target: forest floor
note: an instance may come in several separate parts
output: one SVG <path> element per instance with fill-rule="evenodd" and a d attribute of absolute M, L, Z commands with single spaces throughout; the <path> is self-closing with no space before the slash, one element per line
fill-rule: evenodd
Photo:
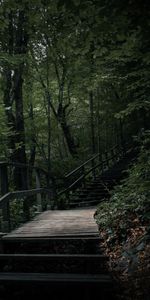
<path fill-rule="evenodd" d="M 109 269 L 117 283 L 120 293 L 118 293 L 118 299 L 123 300 L 150 300 L 150 188 L 150 137 L 150 132 L 148 132 L 143 140 L 138 157 L 135 163 L 131 165 L 128 171 L 127 177 L 120 182 L 111 193 L 111 197 L 100 203 L 95 214 L 97 224 L 98 222 L 100 234 L 103 239 L 103 247 L 105 254 L 109 256 Z"/>
<path fill-rule="evenodd" d="M 109 234 L 105 229 L 100 230 L 100 234 L 104 240 L 103 247 L 105 254 L 109 256 L 109 269 L 113 277 L 116 281 L 119 287 L 117 295 L 117 299 L 128 300 L 150 300 L 150 239 L 149 228 L 148 224 L 142 224 L 139 220 L 136 215 L 132 214 L 129 218 L 130 218 L 130 226 L 127 230 L 126 238 L 124 240 L 119 238 L 120 236 L 120 226 L 116 227 L 115 234 L 111 235 L 111 231 Z"/>

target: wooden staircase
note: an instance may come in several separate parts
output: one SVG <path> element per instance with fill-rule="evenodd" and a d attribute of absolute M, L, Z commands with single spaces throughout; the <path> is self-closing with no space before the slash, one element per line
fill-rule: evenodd
<path fill-rule="evenodd" d="M 98 234 L 83 234 L 76 236 L 40 238 L 7 238 L 7 234 L 2 241 L 3 249 L 0 255 L 0 284 L 1 300 L 10 299 L 26 299 L 30 297 L 33 299 L 41 299 L 41 297 L 49 298 L 53 300 L 57 299 L 87 299 L 92 300 L 97 299 L 98 294 L 100 299 L 104 300 L 109 299 L 114 299 L 112 295 L 114 290 L 113 281 L 107 270 L 107 262 L 108 258 L 102 254 L 100 247 L 100 238 Z"/>
<path fill-rule="evenodd" d="M 9 299 L 22 300 L 29 298 L 36 299 L 41 298 L 54 300 L 63 299 L 68 300 L 72 299 L 93 300 L 99 299 L 104 300 L 108 299 L 111 300 L 115 299 L 115 294 L 114 283 L 107 270 L 107 257 L 103 255 L 100 247 L 101 241 L 98 231 L 89 233 L 82 232 L 82 220 L 81 223 L 81 230 L 80 234 L 74 234 L 45 236 L 17 237 L 8 234 L 2 236 L 0 244 L 0 299 L 3 300 Z M 101 158 L 98 154 L 93 157 L 70 173 L 66 175 L 66 186 L 58 195 L 58 197 L 64 194 L 69 202 L 68 209 L 73 208 L 75 212 L 79 209 L 84 212 L 110 196 L 110 191 L 123 177 L 125 173 L 123 173 L 136 156 L 135 152 L 131 149 L 125 152 L 121 152 L 116 148 L 110 151 L 111 155 L 106 154 L 105 158 Z M 34 190 L 26 191 L 21 191 L 4 195 L 0 200 L 1 206 L 4 212 L 4 219 L 5 223 L 9 221 L 8 202 L 14 197 L 18 198 L 27 195 L 37 194 L 38 203 L 41 209 L 42 205 L 41 198 L 39 198 L 39 193 L 46 193 L 50 196 L 50 190 L 38 187 Z M 64 223 L 68 220 L 64 218 Z M 39 183 L 39 177 L 37 181 Z"/>
<path fill-rule="evenodd" d="M 133 162 L 136 157 L 136 153 L 133 149 L 128 152 L 126 152 L 122 158 L 120 160 L 116 161 L 116 163 L 105 170 L 100 175 L 95 177 L 92 181 L 89 181 L 83 186 L 70 195 L 70 206 L 71 208 L 80 207 L 87 207 L 91 206 L 96 205 L 102 201 L 110 198 L 110 193 L 112 189 L 113 189 L 115 185 L 119 184 L 120 180 L 124 178 L 126 174 L 126 171 L 131 163 L 133 163 Z"/>

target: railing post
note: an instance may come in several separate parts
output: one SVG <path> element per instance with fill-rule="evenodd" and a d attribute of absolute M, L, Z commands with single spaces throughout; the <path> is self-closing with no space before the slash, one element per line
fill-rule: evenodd
<path fill-rule="evenodd" d="M 100 165 L 99 173 L 102 174 L 103 174 L 104 169 L 103 164 L 103 158 L 101 153 L 99 153 L 99 167 Z"/>
<path fill-rule="evenodd" d="M 122 145 L 123 155 L 124 157 L 126 154 L 126 146 L 125 141 Z"/>
<path fill-rule="evenodd" d="M 69 208 L 70 206 L 70 192 L 68 190 L 65 194 L 67 201 Z"/>
<path fill-rule="evenodd" d="M 8 193 L 8 174 L 7 163 L 1 163 L 0 166 L 0 188 L 1 196 L 2 196 Z M 9 203 L 9 199 L 8 201 L 3 203 L 2 210 L 2 219 L 1 228 L 3 232 L 8 232 L 10 229 L 10 218 Z"/>
<path fill-rule="evenodd" d="M 7 193 L 8 193 L 8 176 L 7 163 L 1 163 L 0 166 L 0 188 L 1 196 Z"/>
<path fill-rule="evenodd" d="M 95 170 L 95 159 L 92 159 L 91 162 L 92 167 L 93 171 L 92 169 L 93 178 L 95 179 L 96 175 Z"/>
<path fill-rule="evenodd" d="M 118 146 L 115 150 L 116 161 L 117 163 L 120 159 L 120 155 L 119 157 L 120 153 L 120 147 Z"/>
<path fill-rule="evenodd" d="M 109 169 L 109 163 L 108 152 L 106 150 L 105 155 L 106 165 Z"/>
<path fill-rule="evenodd" d="M 2 237 L 6 234 L 4 233 L 0 233 L 0 254 L 3 254 L 4 252 L 4 247 Z"/>
<path fill-rule="evenodd" d="M 115 149 L 111 149 L 111 158 L 112 164 L 116 162 L 116 158 L 114 150 Z"/>
<path fill-rule="evenodd" d="M 38 213 L 42 212 L 42 200 L 41 193 L 38 193 L 36 197 L 37 197 L 37 209 L 38 207 L 37 211 Z M 36 187 L 37 189 L 41 187 L 40 182 L 40 175 L 38 171 L 39 170 L 35 170 L 36 182 Z"/>
<path fill-rule="evenodd" d="M 0 230 L 2 233 L 2 228 L 3 216 L 3 212 L 1 207 L 0 212 Z"/>
<path fill-rule="evenodd" d="M 10 226 L 11 228 L 10 223 L 10 213 L 9 200 L 7 200 L 7 202 L 3 204 L 2 209 L 2 232 L 9 232 L 10 230 Z"/>
<path fill-rule="evenodd" d="M 85 166 L 82 166 L 82 174 L 85 175 Z M 83 185 L 85 188 L 85 177 L 83 177 Z"/>

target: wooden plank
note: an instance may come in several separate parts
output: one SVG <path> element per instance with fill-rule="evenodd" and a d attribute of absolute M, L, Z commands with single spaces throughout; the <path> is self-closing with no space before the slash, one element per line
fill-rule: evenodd
<path fill-rule="evenodd" d="M 103 255 L 79 254 L 39 254 L 8 254 L 0 256 L 0 266 L 1 272 L 15 272 L 30 273 L 28 272 L 37 273 L 54 273 L 85 274 L 106 274 L 107 272 L 106 262 L 109 261 L 107 257 Z"/>
<path fill-rule="evenodd" d="M 87 209 L 79 208 L 81 209 L 67 210 L 45 211 L 45 212 L 37 216 L 34 220 L 27 223 L 15 230 L 5 236 L 6 239 L 11 237 L 15 238 L 20 237 L 39 237 L 58 236 L 81 235 L 79 234 L 86 235 L 90 234 L 93 235 L 98 234 L 98 227 L 94 219 L 95 208 L 85 208 Z"/>
<path fill-rule="evenodd" d="M 78 259 L 82 259 L 86 260 L 91 259 L 95 259 L 108 260 L 108 257 L 104 255 L 98 254 L 0 254 L 0 260 L 9 259 L 16 259 L 20 260 L 29 259 L 45 259 L 43 260 L 52 259 L 66 259 L 71 259 L 73 258 Z"/>
<path fill-rule="evenodd" d="M 72 283 L 109 283 L 113 281 L 109 275 L 97 274 L 68 274 L 62 273 L 64 274 L 56 273 L 14 273 L 6 272 L 8 273 L 2 272 L 4 273 L 0 273 L 0 282 L 26 282 L 45 282 L 43 283 L 50 282 L 54 282 L 59 283 L 57 282 Z"/>
<path fill-rule="evenodd" d="M 3 240 L 7 240 L 7 242 L 14 240 L 12 241 L 15 242 L 34 242 L 41 243 L 43 241 L 51 241 L 51 240 L 55 241 L 59 240 L 60 241 L 65 241 L 69 239 L 70 240 L 79 240 L 83 239 L 85 241 L 91 240 L 95 241 L 99 241 L 102 239 L 99 236 L 99 234 L 91 233 L 93 234 L 84 234 L 81 233 L 77 235 L 73 235 L 67 234 L 63 236 L 61 235 L 53 236 L 53 235 L 45 237 L 46 236 L 39 236 L 41 237 L 36 236 L 30 237 L 22 236 L 24 237 L 18 236 L 14 237 L 6 235 L 6 234 L 2 236 Z"/>

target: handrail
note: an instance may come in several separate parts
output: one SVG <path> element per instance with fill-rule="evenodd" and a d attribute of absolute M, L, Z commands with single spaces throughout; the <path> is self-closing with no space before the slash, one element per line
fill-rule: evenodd
<path fill-rule="evenodd" d="M 97 154 L 93 156 L 78 167 L 76 168 L 72 171 L 66 175 L 64 179 L 68 179 L 69 178 L 75 174 L 79 171 L 82 170 L 82 174 L 80 174 L 78 178 L 73 181 L 70 185 L 58 193 L 58 197 L 59 196 L 66 193 L 70 191 L 80 182 L 85 179 L 86 176 L 97 169 L 97 168 L 101 166 L 103 171 L 103 167 L 106 163 L 108 164 L 111 160 L 116 158 L 118 156 L 117 154 L 113 155 L 112 156 L 112 152 L 113 154 L 115 149 L 119 150 L 120 154 L 123 151 L 122 146 L 118 147 L 118 145 L 113 146 L 110 150 L 105 152 L 104 154 L 106 157 L 107 158 L 103 160 L 103 159 L 97 164 L 93 166 L 89 169 L 87 171 L 83 170 L 83 166 L 84 167 L 101 155 L 102 156 L 100 153 L 97 153 Z M 110 153 L 110 157 L 109 155 Z"/>
<path fill-rule="evenodd" d="M 5 201 L 9 200 L 10 194 L 11 196 L 11 192 L 8 193 L 4 195 L 0 198 L 0 208 L 2 206 L 3 202 L 7 202 Z"/>
<path fill-rule="evenodd" d="M 41 198 L 37 198 L 38 203 L 37 208 L 38 206 L 38 212 L 41 212 L 42 203 L 41 194 L 44 193 L 49 194 L 47 195 L 52 195 L 52 191 L 46 188 L 35 188 L 37 189 L 23 190 L 11 192 L 10 192 L 4 195 L 0 198 L 0 210 L 2 210 L 2 222 L 1 226 L 3 226 L 3 224 L 5 224 L 4 226 L 6 227 L 4 231 L 9 231 L 11 227 L 10 218 L 10 214 L 9 201 L 13 200 L 14 198 L 22 200 L 21 199 L 21 197 L 28 197 L 32 195 L 35 195 L 40 194 L 39 197 Z M 39 211 L 39 207 L 40 205 L 40 209 Z"/>
<path fill-rule="evenodd" d="M 90 162 L 97 158 L 100 154 L 101 153 L 97 153 L 97 154 L 93 156 L 89 159 L 83 163 L 78 167 L 76 168 L 72 171 L 65 175 L 65 177 L 66 179 L 74 174 L 81 169 Z M 109 153 L 115 149 L 119 147 L 118 146 L 117 144 L 116 146 L 112 147 L 109 152 L 106 153 Z"/>
<path fill-rule="evenodd" d="M 82 175 L 77 179 L 77 180 L 73 182 L 70 186 L 63 190 L 58 193 L 58 197 L 59 196 L 65 193 L 70 190 L 72 189 L 70 188 L 72 188 L 86 176 Z"/>
<path fill-rule="evenodd" d="M 96 169 L 100 166 L 106 163 L 107 161 L 112 159 L 112 157 L 108 158 L 107 160 L 105 160 L 91 168 L 86 172 L 82 175 L 70 185 L 65 189 L 58 193 L 58 197 L 59 196 L 65 193 L 70 190 L 79 182 L 83 179 L 95 169 Z"/>
<path fill-rule="evenodd" d="M 0 163 L 0 174 L 1 178 L 0 185 L 1 192 L 0 201 L 0 230 L 5 231 L 9 230 L 10 228 L 10 213 L 9 202 L 13 199 L 17 198 L 15 199 L 28 198 L 23 200 L 23 212 L 26 217 L 26 220 L 30 215 L 30 196 L 35 195 L 36 195 L 37 211 L 40 212 L 43 210 L 42 195 L 46 193 L 50 195 L 50 199 L 54 200 L 54 196 L 55 192 L 53 187 L 50 182 L 50 184 L 46 188 L 43 183 L 41 187 L 41 179 L 44 175 L 45 179 L 45 184 L 47 184 L 47 178 L 48 172 L 45 170 L 36 166 L 27 165 L 22 163 L 12 162 L 8 161 L 8 162 L 4 161 Z M 29 184 L 35 184 L 35 187 L 28 189 L 23 190 L 9 191 L 8 178 L 9 174 L 8 171 L 10 167 L 14 167 L 19 171 L 20 168 L 25 169 L 25 167 L 29 173 L 32 169 L 34 174 L 35 179 L 27 177 L 27 179 Z M 47 207 L 51 208 L 53 206 L 54 202 L 52 200 L 51 204 L 48 199 L 47 202 Z M 30 183 L 29 181 L 30 179 L 31 181 Z"/>
<path fill-rule="evenodd" d="M 19 199 L 22 196 L 29 196 L 40 193 L 44 193 L 51 194 L 51 190 L 44 188 L 36 188 L 38 189 L 23 190 L 10 192 L 4 195 L 0 198 L 0 208 L 3 204 L 3 202 L 7 202 L 5 201 L 15 198 Z"/>
<path fill-rule="evenodd" d="M 97 153 L 97 154 L 93 156 L 78 167 L 66 175 L 65 174 L 65 178 L 68 178 L 69 177 L 81 169 L 82 169 L 82 167 L 86 165 L 91 161 L 98 157 L 99 155 L 99 153 Z"/>

